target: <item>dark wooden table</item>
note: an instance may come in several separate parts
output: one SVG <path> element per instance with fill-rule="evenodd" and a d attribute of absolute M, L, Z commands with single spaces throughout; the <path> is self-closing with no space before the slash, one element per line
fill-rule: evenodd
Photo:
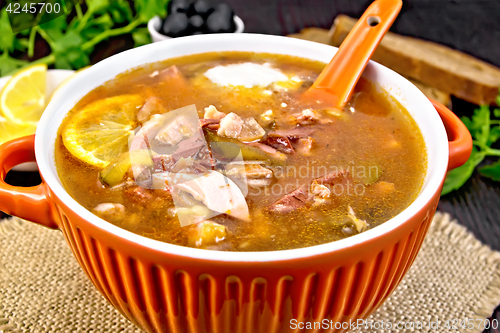
<path fill-rule="evenodd" d="M 391 31 L 404 35 L 416 37 L 441 43 L 457 49 L 500 67 L 500 0 L 404 0 L 403 8 Z M 236 14 L 244 20 L 246 32 L 283 35 L 299 32 L 303 27 L 319 27 L 328 29 L 337 15 L 342 13 L 358 18 L 373 0 L 254 0 L 250 1 L 234 0 L 226 0 L 235 10 Z M 481 241 L 496 250 L 500 250 L 500 184 L 481 177 L 477 173 L 459 190 L 442 197 L 438 209 L 448 212 L 471 231 Z M 101 46 L 94 56 L 94 61 L 130 46 L 130 41 L 114 40 Z M 40 181 L 37 173 L 18 173 L 11 172 L 6 180 L 12 184 L 30 186 Z M 471 116 L 475 106 L 457 99 L 453 99 L 453 111 L 457 114 Z M 491 315 L 500 320 L 500 307 Z M 487 160 L 483 163 L 491 163 L 492 160 Z M 484 332 L 499 332 L 494 330 Z"/>

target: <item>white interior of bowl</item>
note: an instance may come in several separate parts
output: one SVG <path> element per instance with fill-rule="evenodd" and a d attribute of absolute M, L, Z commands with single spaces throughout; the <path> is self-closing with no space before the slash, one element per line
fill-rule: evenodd
<path fill-rule="evenodd" d="M 64 189 L 59 179 L 54 161 L 54 147 L 58 129 L 67 112 L 84 96 L 93 89 L 129 69 L 173 57 L 213 51 L 250 51 L 292 55 L 327 62 L 332 58 L 337 49 L 326 45 L 297 39 L 276 36 L 249 34 L 194 35 L 193 36 L 173 39 L 167 43 L 155 43 L 121 53 L 96 64 L 67 84 L 51 102 L 44 113 L 36 133 L 35 148 L 37 160 L 41 174 L 54 193 L 82 217 L 99 227 L 119 236 L 148 247 L 161 251 L 189 257 L 227 261 L 267 261 L 291 259 L 305 257 L 346 248 L 384 234 L 404 223 L 425 205 L 436 191 L 445 175 L 448 162 L 448 144 L 446 131 L 439 116 L 428 99 L 415 86 L 398 74 L 374 62 L 369 63 L 364 73 L 364 77 L 377 83 L 401 103 L 409 112 L 421 129 L 426 145 L 428 157 L 428 167 L 423 187 L 417 199 L 406 209 L 395 217 L 381 225 L 352 237 L 329 243 L 310 247 L 290 250 L 261 252 L 228 252 L 203 250 L 169 244 L 143 237 L 116 226 L 97 217 L 76 202 Z"/>

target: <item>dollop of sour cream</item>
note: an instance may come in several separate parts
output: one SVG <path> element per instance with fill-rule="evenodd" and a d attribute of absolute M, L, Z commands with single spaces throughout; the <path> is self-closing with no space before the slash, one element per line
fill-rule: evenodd
<path fill-rule="evenodd" d="M 274 68 L 260 64 L 251 63 L 247 62 L 247 63 L 225 65 L 219 65 L 208 70 L 203 74 L 214 83 L 223 86 L 243 86 L 247 88 L 251 88 L 258 85 L 261 86 L 266 86 L 272 83 L 282 81 L 288 80 L 288 77 L 280 71 Z"/>

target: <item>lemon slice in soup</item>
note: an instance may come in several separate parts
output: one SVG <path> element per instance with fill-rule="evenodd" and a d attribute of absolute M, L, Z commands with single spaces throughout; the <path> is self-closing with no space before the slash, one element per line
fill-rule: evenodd
<path fill-rule="evenodd" d="M 71 115 L 62 131 L 62 137 L 64 145 L 74 156 L 87 163 L 100 168 L 104 168 L 115 158 L 128 150 L 128 140 L 137 125 L 136 118 L 136 114 L 139 108 L 144 104 L 144 100 L 141 96 L 135 95 L 121 95 L 96 101 L 85 106 Z"/>

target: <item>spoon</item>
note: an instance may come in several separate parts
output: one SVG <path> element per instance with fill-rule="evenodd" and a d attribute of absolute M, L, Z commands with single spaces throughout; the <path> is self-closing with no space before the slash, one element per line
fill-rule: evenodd
<path fill-rule="evenodd" d="M 355 86 L 373 53 L 399 13 L 402 6 L 402 0 L 376 0 L 366 10 L 340 46 L 336 54 L 323 70 L 313 84 L 307 91 L 303 93 L 302 98 L 308 100 L 325 102 L 332 105 L 333 107 L 342 108 L 349 99 Z"/>

